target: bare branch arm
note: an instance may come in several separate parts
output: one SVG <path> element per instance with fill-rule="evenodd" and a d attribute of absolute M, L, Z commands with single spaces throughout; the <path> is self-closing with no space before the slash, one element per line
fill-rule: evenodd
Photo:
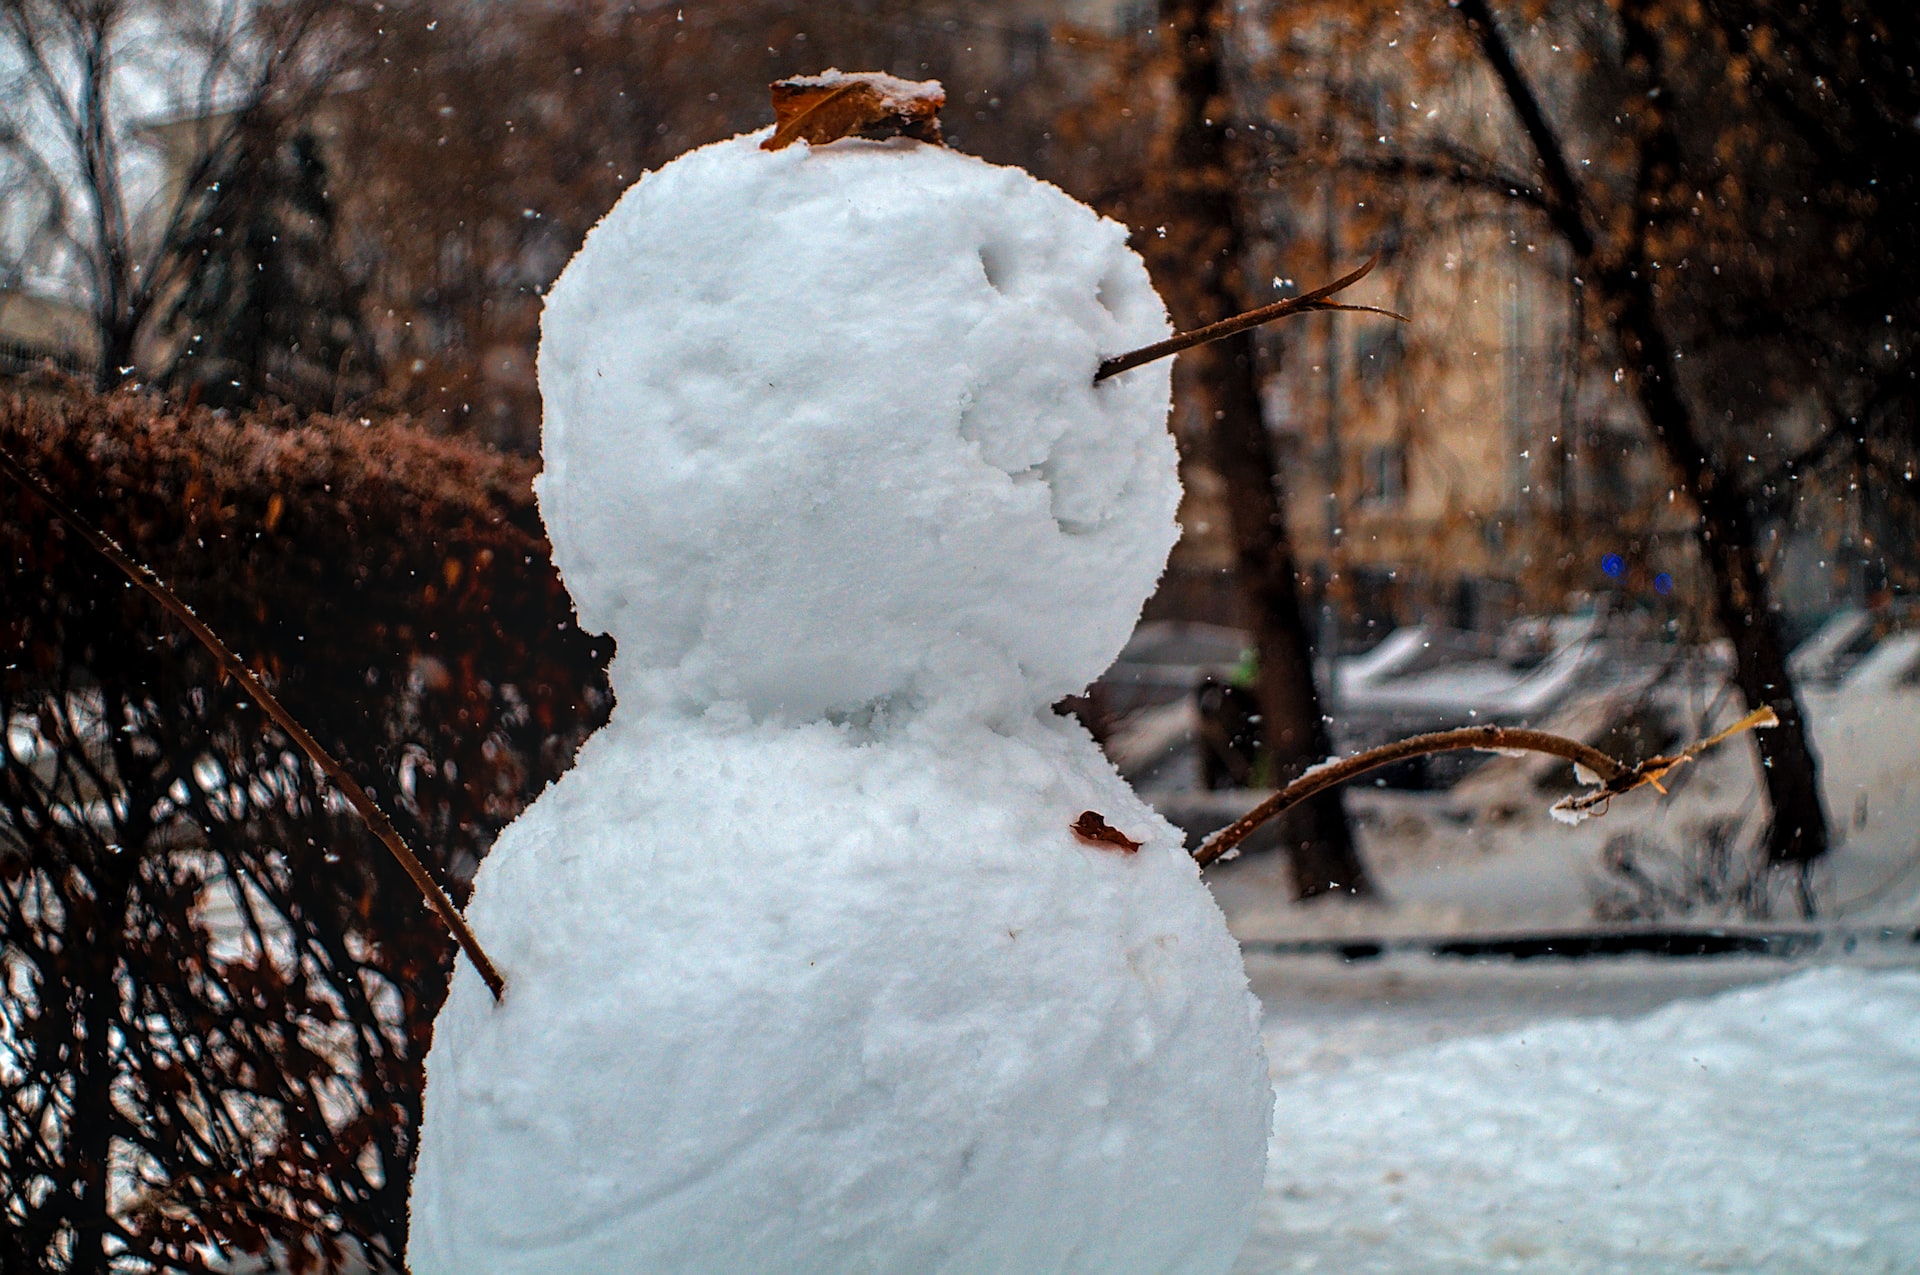
<path fill-rule="evenodd" d="M 1414 756 L 1461 750 L 1537 752 L 1562 757 L 1592 772 L 1601 782 L 1593 790 L 1557 804 L 1555 810 L 1578 820 L 1606 805 L 1614 797 L 1649 783 L 1658 789 L 1665 774 L 1731 737 L 1747 730 L 1774 726 L 1779 721 L 1771 708 L 1761 707 L 1724 730 L 1673 755 L 1651 757 L 1631 767 L 1581 742 L 1539 730 L 1492 726 L 1470 727 L 1415 736 L 1312 768 L 1198 847 L 1192 854 L 1201 868 L 1207 867 L 1238 846 L 1258 827 L 1321 791 L 1382 766 Z"/>
<path fill-rule="evenodd" d="M 1405 322 L 1406 316 L 1376 307 L 1339 304 L 1326 299 L 1363 278 L 1375 268 L 1380 258 L 1377 254 L 1358 269 L 1332 283 L 1296 297 L 1286 299 L 1167 339 L 1103 361 L 1093 379 L 1096 383 L 1134 368 L 1293 314 L 1332 311 L 1367 312 L 1381 314 Z"/>
<path fill-rule="evenodd" d="M 1627 769 L 1617 760 L 1580 742 L 1541 731 L 1484 726 L 1418 735 L 1310 769 L 1197 848 L 1193 855 L 1202 868 L 1218 860 L 1263 824 L 1314 795 L 1371 770 L 1415 756 L 1457 750 L 1522 750 L 1548 753 L 1581 764 L 1605 780 L 1613 780 Z"/>

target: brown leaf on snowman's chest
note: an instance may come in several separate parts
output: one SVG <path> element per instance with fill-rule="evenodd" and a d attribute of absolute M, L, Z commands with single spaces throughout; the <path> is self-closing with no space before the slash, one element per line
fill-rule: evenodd
<path fill-rule="evenodd" d="M 778 150 L 802 139 L 815 146 L 853 136 L 876 140 L 904 136 L 936 144 L 942 142 L 938 114 L 946 98 L 939 81 L 908 81 L 880 72 L 842 73 L 832 69 L 820 75 L 796 77 L 773 82 L 769 87 L 776 118 L 776 132 L 762 143 L 762 149 Z"/>
<path fill-rule="evenodd" d="M 1113 827 L 1097 812 L 1088 809 L 1069 827 L 1073 835 L 1084 843 L 1100 848 L 1133 854 L 1143 845 Z"/>

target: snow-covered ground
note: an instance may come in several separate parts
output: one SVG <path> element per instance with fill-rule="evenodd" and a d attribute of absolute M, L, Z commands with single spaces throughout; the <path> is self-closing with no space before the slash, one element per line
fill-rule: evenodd
<path fill-rule="evenodd" d="M 1799 969 L 1771 960 L 1548 962 L 1522 965 L 1401 959 L 1344 966 L 1328 958 L 1253 959 L 1249 965 L 1264 1002 L 1277 1099 L 1271 1164 L 1259 1221 L 1236 1272 L 1674 1271 L 1887 1272 L 1920 1270 L 1920 972 L 1884 965 L 1917 959 L 1910 946 L 1860 963 Z"/>
<path fill-rule="evenodd" d="M 1207 874 L 1248 954 L 1276 1090 L 1275 1136 L 1261 1217 L 1235 1272 L 1920 1272 L 1920 835 L 1920 690 L 1902 679 L 1868 685 L 1857 677 L 1806 693 L 1838 845 L 1812 878 L 1821 915 L 1803 922 L 1787 890 L 1775 890 L 1769 926 L 1822 940 L 1809 958 L 1454 960 L 1422 955 L 1411 942 L 1374 961 L 1269 953 L 1323 937 L 1452 937 L 1743 920 L 1732 901 L 1620 921 L 1595 907 L 1611 893 L 1606 849 L 1630 844 L 1643 864 L 1698 867 L 1709 835 L 1730 835 L 1732 879 L 1758 836 L 1757 764 L 1751 741 L 1734 741 L 1677 776 L 1671 797 L 1643 790 L 1575 829 L 1550 821 L 1552 763 L 1496 757 L 1448 792 L 1350 789 L 1362 850 L 1382 897 L 1377 903 L 1292 905 L 1280 856 L 1252 855 Z M 1715 686 L 1662 688 L 1672 715 L 1700 727 Z"/>

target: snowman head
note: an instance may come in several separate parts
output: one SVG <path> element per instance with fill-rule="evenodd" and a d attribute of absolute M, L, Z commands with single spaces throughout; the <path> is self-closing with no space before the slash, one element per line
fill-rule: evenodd
<path fill-rule="evenodd" d="M 554 287 L 543 317 L 539 375 L 545 406 L 540 506 L 583 626 L 616 638 L 615 689 L 657 707 L 739 703 L 756 716 L 803 720 L 874 704 L 967 703 L 991 712 L 1036 708 L 1083 687 L 1118 654 L 1177 537 L 1175 452 L 1166 426 L 1170 382 L 1164 362 L 1094 384 L 1099 359 L 1166 336 L 1166 314 L 1122 228 L 1033 177 L 921 142 L 851 140 L 765 152 L 754 134 L 702 148 L 642 179 L 597 226 Z"/>

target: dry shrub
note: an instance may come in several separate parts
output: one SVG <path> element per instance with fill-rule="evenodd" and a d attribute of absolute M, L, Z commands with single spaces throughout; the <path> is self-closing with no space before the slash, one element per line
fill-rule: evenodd
<path fill-rule="evenodd" d="M 0 1270 L 208 1270 L 243 1252 L 319 1270 L 357 1259 L 398 1267 L 428 1030 L 443 995 L 454 948 L 395 864 L 188 636 L 24 493 L 8 491 L 0 524 L 0 702 L 7 726 L 0 785 Z M 575 629 L 530 497 L 531 464 L 394 423 L 176 410 L 142 396 L 0 393 L 0 442 L 168 582 L 274 685 L 288 706 L 384 804 L 460 898 L 493 836 L 559 770 L 605 710 L 604 653 Z"/>

